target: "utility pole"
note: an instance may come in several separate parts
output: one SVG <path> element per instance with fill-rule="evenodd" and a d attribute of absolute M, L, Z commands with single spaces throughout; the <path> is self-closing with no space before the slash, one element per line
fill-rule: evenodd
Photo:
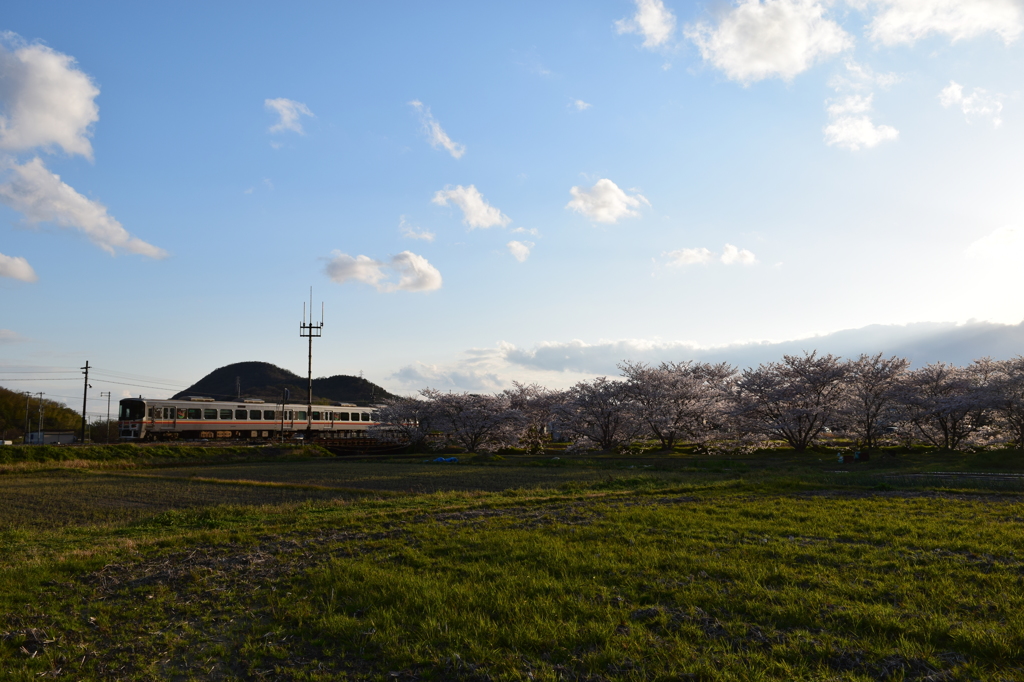
<path fill-rule="evenodd" d="M 30 430 L 30 405 L 31 393 L 26 392 L 26 425 L 23 437 L 23 444 L 27 442 L 27 437 Z"/>
<path fill-rule="evenodd" d="M 39 392 L 39 417 L 37 426 L 38 428 L 38 440 L 37 444 L 43 444 L 43 421 L 44 417 L 43 392 Z"/>
<path fill-rule="evenodd" d="M 101 392 L 100 397 L 106 397 L 107 401 L 106 432 L 107 430 L 105 443 L 108 444 L 110 443 L 109 437 L 110 435 L 110 421 L 109 417 L 110 413 L 110 408 L 111 392 Z"/>
<path fill-rule="evenodd" d="M 306 315 L 305 302 L 303 305 L 303 320 L 300 326 L 300 337 L 305 337 L 309 338 L 308 363 L 307 423 L 305 439 L 305 443 L 309 444 L 312 439 L 312 346 L 313 338 L 318 338 L 322 336 L 323 320 L 323 303 L 322 307 L 321 321 L 317 324 L 313 323 L 312 318 L 312 287 L 310 287 L 310 296 L 309 323 L 306 322 Z"/>
<path fill-rule="evenodd" d="M 84 381 L 83 398 L 82 418 L 81 437 L 80 442 L 84 445 L 86 437 L 87 413 L 87 399 L 88 389 L 91 387 L 88 382 L 89 362 L 87 359 L 86 365 L 82 368 L 85 377 Z"/>
<path fill-rule="evenodd" d="M 290 399 L 290 390 L 286 387 L 283 392 L 282 401 L 281 424 L 280 437 L 280 441 L 282 445 L 284 444 L 285 416 L 286 407 Z"/>

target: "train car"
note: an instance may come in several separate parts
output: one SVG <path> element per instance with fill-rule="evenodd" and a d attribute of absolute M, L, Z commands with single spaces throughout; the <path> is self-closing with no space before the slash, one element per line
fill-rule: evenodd
<path fill-rule="evenodd" d="M 262 400 L 219 401 L 204 397 L 189 397 L 177 400 L 140 399 L 121 399 L 119 415 L 119 435 L 121 440 L 130 442 L 187 439 L 230 439 L 259 440 L 304 438 L 308 425 L 312 430 L 314 438 L 339 440 L 368 438 L 368 428 L 377 424 L 375 407 L 360 407 L 350 403 L 330 405 L 314 405 L 307 415 L 307 405 L 266 403 Z"/>

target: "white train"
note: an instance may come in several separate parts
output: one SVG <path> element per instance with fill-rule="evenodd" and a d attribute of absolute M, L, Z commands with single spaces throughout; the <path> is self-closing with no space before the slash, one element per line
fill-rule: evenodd
<path fill-rule="evenodd" d="M 374 407 L 361 407 L 348 403 L 327 406 L 315 405 L 308 415 L 306 405 L 267 403 L 263 400 L 217 401 L 211 398 L 189 397 L 177 400 L 121 399 L 119 416 L 119 437 L 124 441 L 192 439 L 281 439 L 304 438 L 308 426 L 313 430 L 313 438 L 347 440 L 368 438 L 367 430 L 377 423 Z"/>

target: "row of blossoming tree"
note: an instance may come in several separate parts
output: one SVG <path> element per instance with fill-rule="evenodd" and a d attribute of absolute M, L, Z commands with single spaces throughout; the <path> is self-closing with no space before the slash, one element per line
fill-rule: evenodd
<path fill-rule="evenodd" d="M 912 371 L 906 358 L 863 355 L 854 361 L 812 352 L 740 371 L 730 365 L 687 362 L 650 365 L 628 362 L 620 365 L 621 377 L 581 382 L 562 392 L 519 383 L 494 396 L 423 389 L 419 398 L 395 399 L 379 411 L 379 435 L 401 439 L 419 447 L 458 446 L 472 453 L 515 447 L 538 452 L 550 439 L 571 443 L 574 450 L 618 450 L 648 447 L 670 448 L 685 443 L 706 451 L 748 449 L 784 443 L 800 452 L 827 439 L 843 438 L 865 449 L 896 443 L 922 443 L 945 449 L 963 449 L 995 444 L 1024 446 L 1024 356 L 1005 361 L 977 360 L 966 368 L 937 362 Z"/>

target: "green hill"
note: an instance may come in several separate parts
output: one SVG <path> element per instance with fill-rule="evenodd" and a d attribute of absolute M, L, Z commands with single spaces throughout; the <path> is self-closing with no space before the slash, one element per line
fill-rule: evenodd
<path fill-rule="evenodd" d="M 12 439 L 22 436 L 26 426 L 26 394 L 0 387 L 0 438 Z M 81 414 L 61 403 L 43 399 L 43 422 L 45 430 L 78 430 L 81 426 Z M 28 413 L 31 432 L 38 428 L 39 412 L 39 398 L 34 396 L 29 400 Z"/>
<path fill-rule="evenodd" d="M 190 387 L 174 395 L 175 399 L 191 396 L 203 396 L 217 399 L 256 398 L 271 402 L 280 402 L 285 388 L 290 389 L 290 401 L 294 403 L 305 403 L 307 392 L 307 380 L 290 371 L 265 362 L 240 362 L 214 370 Z M 328 404 L 338 402 L 348 402 L 366 405 L 394 397 L 382 388 L 360 377 L 336 375 L 313 379 L 313 402 L 317 404 Z"/>

